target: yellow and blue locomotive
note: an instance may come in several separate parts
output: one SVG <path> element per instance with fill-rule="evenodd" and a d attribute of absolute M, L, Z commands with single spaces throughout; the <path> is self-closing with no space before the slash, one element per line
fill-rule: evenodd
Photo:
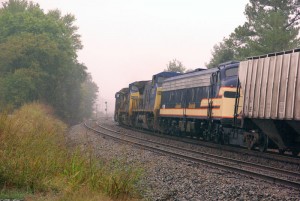
<path fill-rule="evenodd" d="M 164 80 L 173 76 L 179 75 L 177 74 L 179 73 L 171 72 L 161 72 L 161 73 L 154 75 L 153 74 L 152 80 L 147 82 L 144 87 L 144 91 L 140 93 L 140 97 L 132 109 L 132 117 L 134 121 L 133 125 L 136 127 L 154 130 L 157 130 L 157 122 L 159 115 L 159 111 L 161 103 L 161 87 Z"/>
<path fill-rule="evenodd" d="M 129 90 L 128 88 L 124 88 L 115 94 L 115 103 L 114 120 L 117 122 L 123 123 L 127 116 L 128 116 L 129 108 L 128 94 Z"/>
<path fill-rule="evenodd" d="M 165 132 L 177 135 L 183 134 L 200 138 L 210 141 L 225 143 L 229 143 L 229 136 L 225 136 L 224 127 L 232 127 L 234 116 L 234 111 L 235 107 L 238 69 L 239 63 L 237 62 L 228 62 L 220 65 L 216 68 L 205 70 L 198 69 L 198 70 L 165 80 L 162 87 L 162 97 L 160 113 L 160 129 Z"/>
<path fill-rule="evenodd" d="M 124 88 L 115 94 L 115 100 L 116 98 L 115 107 L 115 112 L 114 119 L 122 124 L 131 126 L 135 126 L 134 121 L 135 123 L 135 118 L 133 115 L 133 110 L 137 107 L 142 96 L 145 88 L 146 83 L 150 81 L 137 81 L 132 83 L 130 83 L 128 88 Z"/>

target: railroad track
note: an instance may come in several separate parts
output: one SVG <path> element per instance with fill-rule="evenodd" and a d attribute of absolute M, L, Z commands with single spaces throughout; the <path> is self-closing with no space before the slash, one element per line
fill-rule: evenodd
<path fill-rule="evenodd" d="M 102 131 L 99 130 L 87 123 L 84 125 L 89 129 L 106 136 L 121 142 L 130 144 L 152 151 L 169 155 L 178 158 L 208 165 L 216 167 L 249 176 L 268 181 L 273 183 L 295 188 L 300 190 L 300 173 L 276 168 L 257 164 L 244 161 L 221 156 L 198 151 L 195 151 L 165 143 L 147 140 L 127 134 L 122 134 L 120 137 L 120 132 L 109 129 L 102 126 L 98 125 Z M 126 135 L 126 139 L 124 138 Z"/>
<path fill-rule="evenodd" d="M 262 158 L 269 160 L 274 160 L 280 162 L 288 163 L 298 165 L 300 169 L 300 158 L 298 157 L 293 156 L 289 155 L 280 155 L 279 153 L 271 152 L 273 151 L 263 152 L 263 153 L 257 150 L 249 150 L 242 147 L 236 147 L 228 145 L 224 145 L 218 144 L 211 142 L 204 141 L 192 139 L 188 137 L 180 137 L 176 136 L 164 135 L 152 132 L 151 131 L 141 130 L 134 128 L 122 125 L 121 127 L 139 132 L 141 132 L 149 135 L 153 135 L 161 138 L 183 142 L 191 144 L 191 145 L 202 146 L 210 148 L 215 148 L 226 151 L 234 153 L 239 153 L 245 155 L 245 157 L 250 156 Z"/>

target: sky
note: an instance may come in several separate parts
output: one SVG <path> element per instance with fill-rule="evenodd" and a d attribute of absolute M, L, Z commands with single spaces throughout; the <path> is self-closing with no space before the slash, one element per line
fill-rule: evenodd
<path fill-rule="evenodd" d="M 33 2 L 38 3 L 45 12 L 49 10 L 58 9 L 64 14 L 70 13 L 76 16 L 75 25 L 79 27 L 79 32 L 84 48 L 78 52 L 78 61 L 85 64 L 99 88 L 98 108 L 103 111 L 106 100 L 109 114 L 114 110 L 114 94 L 132 82 L 142 80 L 150 80 L 152 76 L 164 70 L 169 61 L 176 59 L 182 62 L 187 69 L 203 68 L 210 59 L 213 46 L 233 32 L 236 27 L 243 24 L 246 19 L 243 13 L 249 0 L 212 0 L 208 1 L 200 0 L 33 0 Z"/>

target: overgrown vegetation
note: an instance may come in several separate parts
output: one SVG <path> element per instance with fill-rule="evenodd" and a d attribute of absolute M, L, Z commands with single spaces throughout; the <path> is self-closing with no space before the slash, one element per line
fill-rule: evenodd
<path fill-rule="evenodd" d="M 77 32 L 78 28 L 74 25 L 75 21 L 75 16 L 68 14 L 63 16 L 59 10 L 53 10 L 46 13 L 41 9 L 39 5 L 25 0 L 10 0 L 1 4 L 4 6 L 0 10 L 0 98 L 0 112 L 9 106 L 13 108 L 17 108 L 26 103 L 34 101 L 40 101 L 52 106 L 56 114 L 60 116 L 64 121 L 69 123 L 74 124 L 91 115 L 98 88 L 96 84 L 92 81 L 92 77 L 86 72 L 86 66 L 77 60 L 77 53 L 82 47 L 80 36 Z M 89 98 L 84 97 L 88 94 Z"/>
<path fill-rule="evenodd" d="M 95 158 L 91 152 L 83 153 L 77 149 L 71 151 L 67 149 L 64 136 L 66 129 L 66 125 L 53 117 L 51 108 L 40 104 L 35 103 L 26 105 L 22 107 L 11 115 L 6 115 L 2 114 L 0 118 L 0 183 L 2 190 L 0 193 L 0 198 L 5 197 L 10 194 L 15 195 L 34 194 L 29 196 L 44 195 L 41 197 L 51 200 L 98 200 L 100 195 L 102 201 L 107 196 L 114 198 L 130 198 L 138 195 L 136 183 L 139 181 L 142 171 L 138 168 L 134 168 L 119 161 L 105 162 Z M 12 192 L 20 192 L 15 194 Z"/>

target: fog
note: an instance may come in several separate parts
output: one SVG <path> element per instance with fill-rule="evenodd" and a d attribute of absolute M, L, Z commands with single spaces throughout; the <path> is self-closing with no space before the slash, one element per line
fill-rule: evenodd
<path fill-rule="evenodd" d="M 159 73 L 165 69 L 168 62 L 175 58 L 183 63 L 187 69 L 192 69 L 202 67 L 210 60 L 213 46 L 229 35 L 237 26 L 243 24 L 245 20 L 244 11 L 245 6 L 248 2 L 247 0 L 213 1 L 184 0 L 86 0 L 34 0 L 33 2 L 39 3 L 42 9 L 47 12 L 50 9 L 58 9 L 64 14 L 70 13 L 76 16 L 76 24 L 79 28 L 78 32 L 82 37 L 82 43 L 85 47 L 78 54 L 78 60 L 86 65 L 94 80 L 99 87 L 98 109 L 104 112 L 105 104 L 107 100 L 108 113 L 112 113 L 114 109 L 114 94 L 123 87 L 127 87 L 129 83 L 139 80 L 150 80 L 153 74 Z"/>

